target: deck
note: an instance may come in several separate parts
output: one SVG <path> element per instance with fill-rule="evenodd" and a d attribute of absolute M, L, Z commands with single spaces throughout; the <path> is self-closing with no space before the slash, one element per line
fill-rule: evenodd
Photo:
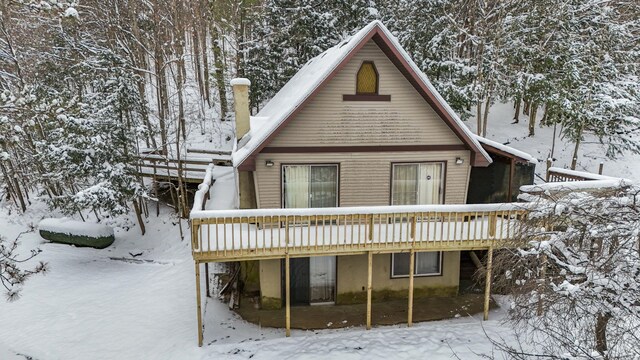
<path fill-rule="evenodd" d="M 485 269 L 484 318 L 488 319 L 490 304 L 491 271 L 493 249 L 513 245 L 512 241 L 517 239 L 522 229 L 523 220 L 528 214 L 527 205 L 523 203 L 392 206 L 286 209 L 208 210 L 209 189 L 213 183 L 214 165 L 209 165 L 205 170 L 203 181 L 195 195 L 193 208 L 190 214 L 192 255 L 195 263 L 197 315 L 198 325 L 198 343 L 201 347 L 203 339 L 200 266 L 209 262 L 243 261 L 269 259 L 284 259 L 284 323 L 286 336 L 290 335 L 291 322 L 290 285 L 290 258 L 297 257 L 368 254 L 367 296 L 366 311 L 363 322 L 369 330 L 372 325 L 372 254 L 406 252 L 410 253 L 407 323 L 410 327 L 413 322 L 413 268 L 415 253 L 419 251 L 451 251 L 489 249 Z"/>
<path fill-rule="evenodd" d="M 230 151 L 205 150 L 192 148 L 187 148 L 185 154 L 179 157 L 172 155 L 164 155 L 155 150 L 151 149 L 143 150 L 139 156 L 138 172 L 140 176 L 152 178 L 156 181 L 178 181 L 179 174 L 181 174 L 181 180 L 188 183 L 194 183 L 198 184 L 203 182 L 209 164 L 213 164 L 217 166 L 231 166 L 231 155 Z"/>
<path fill-rule="evenodd" d="M 191 213 L 192 232 L 192 250 L 195 261 L 231 261 L 269 259 L 275 258 L 365 254 L 370 251 L 377 253 L 411 251 L 434 251 L 487 249 L 504 245 L 512 240 L 518 233 L 520 220 L 526 214 L 521 204 L 488 204 L 484 205 L 435 205 L 290 209 L 278 209 L 195 211 Z"/>

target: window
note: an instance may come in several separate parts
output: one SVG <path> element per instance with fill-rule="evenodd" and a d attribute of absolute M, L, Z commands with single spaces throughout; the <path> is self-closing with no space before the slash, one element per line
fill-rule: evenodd
<path fill-rule="evenodd" d="M 338 165 L 334 164 L 332 165 L 283 165 L 282 172 L 282 177 L 283 199 L 282 203 L 284 208 L 303 208 L 336 207 L 338 204 Z"/>
<path fill-rule="evenodd" d="M 442 261 L 442 252 L 415 252 L 414 276 L 428 276 L 441 275 Z M 394 253 L 392 256 L 392 271 L 391 278 L 404 277 L 409 277 L 409 269 L 410 253 Z"/>
<path fill-rule="evenodd" d="M 373 62 L 367 61 L 368 62 L 363 62 L 357 74 L 357 79 L 356 94 L 364 94 L 373 95 L 378 94 L 378 75 L 377 71 Z"/>
<path fill-rule="evenodd" d="M 424 163 L 392 164 L 392 192 L 391 205 L 409 205 L 442 204 L 444 201 L 444 163 Z"/>

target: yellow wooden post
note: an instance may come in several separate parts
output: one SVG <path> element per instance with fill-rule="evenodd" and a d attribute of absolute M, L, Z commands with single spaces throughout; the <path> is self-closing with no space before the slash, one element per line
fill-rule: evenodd
<path fill-rule="evenodd" d="M 413 304 L 414 282 L 415 260 L 415 252 L 412 248 L 410 252 L 409 275 L 409 283 L 408 306 L 408 327 L 412 327 L 413 308 Z"/>
<path fill-rule="evenodd" d="M 286 337 L 290 337 L 290 260 L 288 252 L 285 257 L 285 306 L 286 328 Z"/>
<path fill-rule="evenodd" d="M 413 216 L 411 219 L 410 237 L 415 244 L 416 226 L 416 216 Z"/>
<path fill-rule="evenodd" d="M 201 300 L 200 277 L 200 273 L 199 262 L 195 261 L 196 288 L 197 315 L 198 337 L 198 346 L 201 347 L 203 343 L 202 317 L 201 306 Z"/>
<path fill-rule="evenodd" d="M 495 237 L 496 233 L 497 221 L 497 216 L 493 211 L 489 216 L 489 224 L 488 233 L 489 237 Z"/>
<path fill-rule="evenodd" d="M 493 247 L 490 247 L 488 251 L 487 258 L 486 272 L 485 283 L 485 287 L 484 310 L 484 320 L 488 320 L 489 318 L 490 295 L 491 285 L 492 260 L 493 254 Z"/>
<path fill-rule="evenodd" d="M 368 253 L 368 268 L 367 291 L 367 302 L 366 325 L 366 329 L 369 330 L 371 329 L 371 319 L 372 297 L 372 253 L 370 250 Z"/>

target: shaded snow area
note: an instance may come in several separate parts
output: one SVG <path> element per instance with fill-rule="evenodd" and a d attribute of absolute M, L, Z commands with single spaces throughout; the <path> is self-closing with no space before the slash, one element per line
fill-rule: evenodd
<path fill-rule="evenodd" d="M 147 234 L 141 237 L 133 217 L 102 221 L 115 228 L 116 241 L 109 248 L 101 250 L 48 243 L 33 231 L 21 235 L 20 253 L 26 255 L 32 249 L 39 247 L 42 251 L 37 257 L 21 266 L 28 268 L 38 261 L 48 262 L 49 269 L 46 274 L 34 276 L 27 281 L 18 300 L 10 303 L 0 300 L 0 360 L 26 359 L 213 359 L 334 358 L 345 359 L 372 358 L 412 359 L 427 353 L 433 359 L 451 359 L 454 353 L 462 359 L 480 358 L 475 353 L 491 353 L 491 344 L 482 331 L 507 336 L 511 332 L 500 324 L 499 319 L 504 316 L 502 310 L 493 311 L 490 322 L 482 322 L 479 317 L 463 317 L 453 320 L 415 324 L 413 328 L 402 326 L 382 327 L 367 331 L 361 328 L 315 331 L 293 330 L 293 338 L 285 338 L 283 329 L 262 328 L 246 322 L 216 298 L 204 298 L 204 347 L 197 348 L 194 267 L 188 238 L 181 240 L 177 221 L 168 209 L 163 209 L 160 218 L 151 215 L 147 222 Z M 23 217 L 0 208 L 0 228 L 4 237 L 14 239 L 20 233 L 36 226 L 42 218 L 56 216 L 39 204 L 34 204 Z M 226 173 L 213 187 L 211 191 L 222 191 L 234 178 Z M 209 269 L 212 274 L 220 270 L 213 266 Z M 184 233 L 189 234 L 184 221 Z"/>
<path fill-rule="evenodd" d="M 489 114 L 487 138 L 495 142 L 513 147 L 529 154 L 537 159 L 536 173 L 545 179 L 546 167 L 546 161 L 551 152 L 553 135 L 553 127 L 542 127 L 536 126 L 534 137 L 528 137 L 528 116 L 521 115 L 519 124 L 512 124 L 514 116 L 513 103 L 507 104 L 497 104 L 491 107 Z M 603 175 L 640 181 L 640 154 L 628 154 L 613 160 L 606 157 L 607 146 L 600 143 L 596 137 L 587 134 L 580 147 L 576 170 L 597 173 L 600 162 L 604 163 Z M 570 168 L 575 143 L 562 138 L 560 126 L 558 126 L 556 135 L 555 150 L 553 155 L 555 159 L 554 166 L 566 169 Z M 465 122 L 470 129 L 475 132 L 477 121 L 473 118 Z M 543 114 L 542 108 L 539 112 L 537 124 L 539 124 Z M 536 178 L 536 182 L 541 182 L 540 178 Z"/>

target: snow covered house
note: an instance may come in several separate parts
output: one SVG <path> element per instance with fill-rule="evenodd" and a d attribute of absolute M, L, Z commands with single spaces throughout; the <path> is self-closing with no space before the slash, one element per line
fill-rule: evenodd
<path fill-rule="evenodd" d="M 287 308 L 287 332 L 290 305 L 368 303 L 367 326 L 370 326 L 371 300 L 409 297 L 409 324 L 413 296 L 456 296 L 459 288 L 461 252 L 473 250 L 489 251 L 497 241 L 512 237 L 519 210 L 507 204 L 466 205 L 471 173 L 477 168 L 486 168 L 498 157 L 510 164 L 508 203 L 512 197 L 514 164 L 532 162 L 530 155 L 475 136 L 447 104 L 385 26 L 380 21 L 374 21 L 349 38 L 311 60 L 254 116 L 250 116 L 248 102 L 249 80 L 239 78 L 232 81 L 236 107 L 237 147 L 233 155 L 240 210 L 224 211 L 197 210 L 192 212 L 194 258 L 197 264 L 210 261 L 240 261 L 245 290 L 259 293 L 262 308 Z"/>

